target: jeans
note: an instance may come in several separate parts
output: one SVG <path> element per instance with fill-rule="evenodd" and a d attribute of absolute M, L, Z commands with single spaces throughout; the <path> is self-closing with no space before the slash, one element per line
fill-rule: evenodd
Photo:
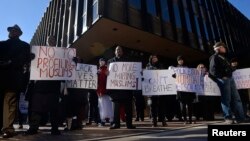
<path fill-rule="evenodd" d="M 231 119 L 232 117 L 232 112 L 233 112 L 237 121 L 241 121 L 244 120 L 244 114 L 241 100 L 237 89 L 236 86 L 234 79 L 230 77 L 231 78 L 225 78 L 221 79 L 217 78 L 216 82 L 219 87 L 221 94 L 221 103 L 223 114 L 225 119 Z"/>

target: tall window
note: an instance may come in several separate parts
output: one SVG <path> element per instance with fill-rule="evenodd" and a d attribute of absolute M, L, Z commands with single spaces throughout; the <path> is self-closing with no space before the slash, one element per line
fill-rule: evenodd
<path fill-rule="evenodd" d="M 156 7 L 156 5 L 155 0 L 146 0 L 147 8 L 147 12 L 153 16 L 157 16 Z"/>
<path fill-rule="evenodd" d="M 201 37 L 201 33 L 199 25 L 198 17 L 196 15 L 194 19 L 195 19 L 195 25 L 197 33 L 198 36 Z"/>
<path fill-rule="evenodd" d="M 183 5 L 184 9 L 185 19 L 188 32 L 192 32 L 192 28 L 190 18 L 190 14 L 189 16 L 190 12 L 189 14 L 187 3 L 186 0 L 182 0 Z"/>
<path fill-rule="evenodd" d="M 203 20 L 204 31 L 205 33 L 206 39 L 208 42 L 209 38 L 207 27 L 206 21 Z"/>
<path fill-rule="evenodd" d="M 178 28 L 182 28 L 181 20 L 180 13 L 178 5 L 178 0 L 174 0 L 173 3 L 174 14 L 176 26 Z"/>
<path fill-rule="evenodd" d="M 92 14 L 93 18 L 93 22 L 94 22 L 99 18 L 98 9 L 98 0 L 93 0 L 93 7 L 92 5 L 93 10 Z"/>
<path fill-rule="evenodd" d="M 87 29 L 87 1 L 89 0 L 82 0 L 84 1 L 83 4 L 83 16 L 82 14 L 83 20 L 83 26 L 82 33 L 84 33 Z"/>
<path fill-rule="evenodd" d="M 169 11 L 168 4 L 168 0 L 160 0 L 161 10 L 162 18 L 164 22 L 169 22 L 170 20 Z"/>
<path fill-rule="evenodd" d="M 129 4 L 129 6 L 134 8 L 137 9 L 141 9 L 141 0 L 128 0 Z"/>
<path fill-rule="evenodd" d="M 187 10 L 185 10 L 185 19 L 187 27 L 188 32 L 192 32 L 192 28 L 190 20 L 190 18 L 189 14 Z"/>

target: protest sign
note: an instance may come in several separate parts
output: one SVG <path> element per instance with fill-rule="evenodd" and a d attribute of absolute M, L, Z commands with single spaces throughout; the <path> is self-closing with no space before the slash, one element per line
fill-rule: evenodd
<path fill-rule="evenodd" d="M 91 65 L 78 63 L 77 66 L 75 80 L 68 80 L 67 83 L 67 87 L 70 88 L 74 88 L 91 89 L 97 89 L 97 66 L 95 65 Z"/>
<path fill-rule="evenodd" d="M 176 74 L 176 79 L 177 91 L 190 92 L 195 92 L 199 93 L 204 91 L 203 87 L 204 83 L 203 77 L 202 76 L 202 72 L 197 70 L 198 69 L 192 68 L 173 68 L 173 69 Z"/>
<path fill-rule="evenodd" d="M 233 77 L 235 81 L 237 89 L 249 89 L 250 87 L 250 68 L 245 68 L 247 69 L 240 69 L 236 70 L 233 74 Z"/>
<path fill-rule="evenodd" d="M 171 76 L 175 73 L 174 72 L 173 70 L 144 70 L 143 73 L 142 90 L 143 95 L 147 96 L 156 95 L 173 95 L 177 94 L 176 84 L 175 83 L 175 79 Z"/>
<path fill-rule="evenodd" d="M 116 62 L 109 64 L 109 74 L 107 78 L 107 89 L 115 89 L 132 90 L 140 90 L 141 88 L 141 72 L 142 64 L 137 62 Z"/>
<path fill-rule="evenodd" d="M 76 50 L 72 48 L 56 47 L 36 46 L 32 46 L 32 51 L 35 55 L 35 60 L 34 58 L 31 62 L 31 72 L 30 79 L 33 80 L 71 80 L 75 79 L 75 64 L 72 60 L 76 55 Z"/>
<path fill-rule="evenodd" d="M 202 93 L 198 93 L 199 95 L 210 96 L 219 96 L 221 95 L 220 92 L 218 85 L 210 78 L 209 78 L 207 74 L 204 78 L 204 92 Z"/>

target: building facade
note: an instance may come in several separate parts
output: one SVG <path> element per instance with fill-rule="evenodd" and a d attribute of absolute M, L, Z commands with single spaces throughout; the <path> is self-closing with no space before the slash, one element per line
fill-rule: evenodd
<path fill-rule="evenodd" d="M 250 21 L 226 0 L 51 0 L 49 5 L 36 30 L 30 45 L 46 45 L 46 36 L 51 35 L 57 36 L 57 47 L 73 47 L 77 49 L 77 55 L 87 61 L 90 61 L 100 56 L 104 56 L 107 58 L 113 56 L 113 46 L 120 45 L 126 48 L 129 53 L 135 56 L 147 57 L 145 56 L 152 53 L 157 54 L 173 62 L 178 55 L 182 54 L 188 62 L 195 63 L 207 60 L 209 56 L 213 53 L 213 44 L 217 41 L 222 41 L 226 43 L 230 56 L 236 56 L 243 60 L 250 58 Z"/>

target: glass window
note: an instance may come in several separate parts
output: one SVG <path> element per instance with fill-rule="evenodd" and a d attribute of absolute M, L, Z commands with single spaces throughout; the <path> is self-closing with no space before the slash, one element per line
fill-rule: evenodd
<path fill-rule="evenodd" d="M 197 3 L 193 0 L 192 1 L 192 7 L 193 11 L 197 16 L 198 14 L 198 8 Z"/>
<path fill-rule="evenodd" d="M 177 28 L 181 28 L 182 27 L 180 15 L 179 9 L 177 1 L 174 1 L 173 5 L 174 13 L 174 14 L 176 25 Z"/>
<path fill-rule="evenodd" d="M 95 0 L 93 2 L 93 14 L 92 12 L 93 16 L 92 14 L 93 18 L 93 22 L 94 22 L 99 18 L 98 9 L 98 2 L 99 1 Z"/>
<path fill-rule="evenodd" d="M 204 1 L 206 9 L 210 9 L 208 7 L 207 0 L 205 0 L 205 3 Z"/>
<path fill-rule="evenodd" d="M 84 33 L 87 29 L 87 0 L 84 0 L 83 5 L 83 11 L 82 15 L 83 21 L 82 19 L 83 26 L 82 33 Z"/>
<path fill-rule="evenodd" d="M 201 6 L 200 5 L 200 10 L 202 18 L 205 20 L 206 20 L 206 18 L 203 7 Z"/>
<path fill-rule="evenodd" d="M 212 10 L 213 13 L 215 13 L 214 6 L 211 0 L 208 0 L 210 3 Z"/>
<path fill-rule="evenodd" d="M 141 9 L 141 0 L 128 0 L 129 4 L 129 6 L 130 6 L 136 9 Z"/>
<path fill-rule="evenodd" d="M 156 5 L 155 0 L 146 0 L 147 8 L 147 12 L 153 16 L 157 16 L 156 7 Z"/>
<path fill-rule="evenodd" d="M 199 24 L 198 17 L 196 15 L 195 17 L 194 20 L 195 18 L 195 23 L 197 34 L 200 38 L 201 34 Z"/>
<path fill-rule="evenodd" d="M 186 10 L 187 8 L 187 1 L 186 0 L 182 0 L 183 6 Z"/>
<path fill-rule="evenodd" d="M 191 21 L 190 23 L 190 18 L 189 14 L 187 10 L 185 10 L 185 19 L 187 26 L 187 28 L 188 32 L 192 32 Z"/>
<path fill-rule="evenodd" d="M 169 21 L 170 21 L 169 13 L 168 4 L 168 0 L 160 0 L 161 10 L 162 17 L 163 21 L 166 21 L 164 22 Z"/>
<path fill-rule="evenodd" d="M 204 30 L 207 42 L 209 39 L 209 37 L 207 28 L 206 24 L 207 26 L 206 21 L 203 21 Z"/>

